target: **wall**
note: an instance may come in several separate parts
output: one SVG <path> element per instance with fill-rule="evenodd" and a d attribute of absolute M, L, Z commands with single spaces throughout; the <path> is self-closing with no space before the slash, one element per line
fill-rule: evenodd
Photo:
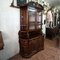
<path fill-rule="evenodd" d="M 44 13 L 42 16 L 42 25 L 43 23 L 42 27 L 42 31 L 45 36 L 46 34 L 46 15 Z M 45 19 L 45 24 L 44 22 Z"/>
<path fill-rule="evenodd" d="M 19 53 L 19 49 L 18 36 L 19 27 L 20 23 L 19 24 L 20 14 L 19 9 L 14 8 L 10 7 L 10 5 L 12 1 L 13 0 L 1 0 L 0 3 L 0 31 L 2 31 L 3 38 L 4 44 L 4 49 L 2 50 L 0 50 L 0 60 L 6 60 L 11 57 L 18 53 Z"/>

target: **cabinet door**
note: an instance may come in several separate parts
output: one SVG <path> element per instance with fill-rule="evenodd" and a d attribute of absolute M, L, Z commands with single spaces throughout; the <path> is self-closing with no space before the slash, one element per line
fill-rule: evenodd
<path fill-rule="evenodd" d="M 42 24 L 42 21 L 41 12 L 37 12 L 37 22 L 36 20 L 37 24 L 36 22 L 37 29 L 40 29 Z"/>
<path fill-rule="evenodd" d="M 37 50 L 38 44 L 38 40 L 37 42 L 36 38 L 32 38 L 34 39 L 30 39 L 29 42 L 29 50 L 30 52 L 35 51 Z"/>
<path fill-rule="evenodd" d="M 44 42 L 42 41 L 44 41 L 42 36 L 37 36 L 39 37 L 36 37 L 32 39 L 29 40 L 29 52 L 35 51 L 39 51 L 39 50 L 43 49 Z"/>
<path fill-rule="evenodd" d="M 24 39 L 20 39 L 20 48 L 21 54 L 25 54 L 24 55 L 28 54 L 29 50 L 28 52 L 28 40 L 26 38 L 26 40 Z"/>
<path fill-rule="evenodd" d="M 31 30 L 35 29 L 36 25 L 35 27 L 36 23 L 36 10 L 37 9 L 33 8 L 30 7 L 28 12 L 29 20 L 29 30 Z"/>

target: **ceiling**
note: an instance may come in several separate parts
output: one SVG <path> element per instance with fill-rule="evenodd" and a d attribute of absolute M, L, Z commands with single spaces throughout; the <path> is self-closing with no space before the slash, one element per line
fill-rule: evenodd
<path fill-rule="evenodd" d="M 46 2 L 50 4 L 50 6 L 59 6 L 60 4 L 60 0 L 45 0 Z"/>

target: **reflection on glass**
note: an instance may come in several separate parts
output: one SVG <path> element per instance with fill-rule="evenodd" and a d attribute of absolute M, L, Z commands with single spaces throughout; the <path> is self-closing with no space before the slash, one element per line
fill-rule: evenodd
<path fill-rule="evenodd" d="M 31 7 L 28 8 L 29 18 L 30 23 L 31 22 L 35 22 L 35 14 L 36 16 L 35 12 L 36 14 L 36 9 Z"/>
<path fill-rule="evenodd" d="M 37 13 L 37 22 L 41 23 L 41 13 Z"/>
<path fill-rule="evenodd" d="M 35 22 L 35 17 L 32 13 L 32 15 L 29 15 L 29 22 Z"/>
<path fill-rule="evenodd" d="M 29 21 L 30 25 L 29 23 L 29 29 L 35 29 L 35 25 L 36 13 L 36 9 L 31 7 L 28 8 L 29 17 Z"/>
<path fill-rule="evenodd" d="M 29 29 L 32 30 L 36 28 L 34 26 L 30 26 Z"/>
<path fill-rule="evenodd" d="M 39 25 L 38 24 L 37 29 L 40 29 L 41 27 L 41 25 Z"/>

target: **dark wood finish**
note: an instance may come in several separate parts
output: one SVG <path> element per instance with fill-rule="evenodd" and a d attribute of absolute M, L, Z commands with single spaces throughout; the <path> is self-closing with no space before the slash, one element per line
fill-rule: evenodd
<path fill-rule="evenodd" d="M 39 51 L 43 50 L 44 48 L 44 38 L 42 32 L 42 13 L 41 13 L 43 9 L 43 8 L 44 7 L 39 4 L 35 2 L 31 1 L 31 2 L 24 4 L 20 4 L 17 6 L 13 6 L 15 5 L 11 4 L 12 7 L 19 8 L 20 10 L 20 30 L 18 34 L 19 34 L 19 40 L 20 48 L 20 52 L 21 56 L 26 58 L 31 57 L 31 56 Z"/>
<path fill-rule="evenodd" d="M 54 28 L 46 28 L 46 37 L 50 39 L 54 38 L 58 33 L 58 28 L 56 27 L 52 27 Z"/>
<path fill-rule="evenodd" d="M 2 50 L 4 46 L 2 35 L 1 30 L 0 32 L 0 50 Z"/>
<path fill-rule="evenodd" d="M 29 39 L 21 39 L 20 37 L 19 43 L 20 41 L 20 46 L 21 50 L 20 48 L 20 53 L 23 57 L 27 58 L 32 56 L 34 54 L 44 49 L 44 45 L 43 41 L 44 43 L 43 38 L 40 34 L 39 36 Z"/>

